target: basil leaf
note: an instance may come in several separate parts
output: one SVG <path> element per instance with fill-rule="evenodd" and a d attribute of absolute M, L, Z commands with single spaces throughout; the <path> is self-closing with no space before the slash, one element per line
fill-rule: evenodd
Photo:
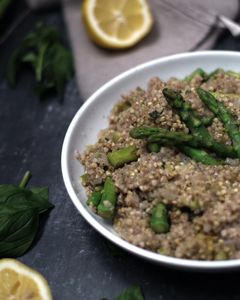
<path fill-rule="evenodd" d="M 53 208 L 54 206 L 53 204 L 49 202 L 49 191 L 47 187 L 42 187 L 38 188 L 31 188 L 30 190 L 32 193 L 28 200 L 31 201 L 33 206 L 37 205 L 36 206 L 37 210 L 38 208 L 39 213 L 42 213 L 49 209 Z"/>
<path fill-rule="evenodd" d="M 140 287 L 138 286 L 134 286 L 127 289 L 123 292 L 117 297 L 113 300 L 144 300 L 144 298 Z"/>
<path fill-rule="evenodd" d="M 31 245 L 37 232 L 39 220 L 38 210 L 24 205 L 16 204 L 5 203 L 0 205 L 0 257 L 17 257 L 23 255 L 28 249 Z"/>
<path fill-rule="evenodd" d="M 0 257 L 15 257 L 20 256 L 28 250 L 32 243 L 37 233 L 39 220 L 39 215 L 44 212 L 53 207 L 53 206 L 48 199 L 48 188 L 44 187 L 27 189 L 26 187 L 32 175 L 30 171 L 27 171 L 24 175 L 19 185 L 20 186 L 10 185 L 0 185 Z"/>
<path fill-rule="evenodd" d="M 24 188 L 20 188 L 14 185 L 0 185 L 0 203 L 4 203 L 10 201 L 12 201 L 10 200 L 16 196 L 14 195 L 18 196 L 19 200 L 25 199 L 26 190 L 27 192 L 28 194 L 28 190 L 22 189 Z"/>
<path fill-rule="evenodd" d="M 18 204 L 22 204 L 30 207 L 38 209 L 38 213 L 42 213 L 49 209 L 54 207 L 48 200 L 48 188 L 45 187 L 41 188 L 34 188 L 30 189 L 22 188 L 12 185 L 0 185 L 0 204 L 4 203 L 16 205 Z"/>

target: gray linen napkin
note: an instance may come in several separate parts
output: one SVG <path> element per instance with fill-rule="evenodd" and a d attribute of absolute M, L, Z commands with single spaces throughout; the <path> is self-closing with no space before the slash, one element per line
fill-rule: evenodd
<path fill-rule="evenodd" d="M 201 0 L 200 5 L 198 0 L 148 0 L 154 16 L 155 24 L 151 33 L 142 41 L 138 45 L 131 49 L 122 51 L 113 51 L 102 49 L 91 42 L 86 32 L 82 21 L 80 9 L 81 0 L 62 0 L 63 11 L 71 42 L 74 55 L 77 78 L 80 93 L 85 101 L 97 88 L 107 81 L 122 72 L 141 63 L 167 55 L 182 52 L 196 50 L 210 49 L 221 31 L 218 29 L 211 30 L 216 20 L 214 14 L 223 15 L 232 19 L 237 15 L 239 2 L 238 0 Z M 27 0 L 31 8 L 36 8 L 43 4 L 49 4 L 52 0 Z"/>

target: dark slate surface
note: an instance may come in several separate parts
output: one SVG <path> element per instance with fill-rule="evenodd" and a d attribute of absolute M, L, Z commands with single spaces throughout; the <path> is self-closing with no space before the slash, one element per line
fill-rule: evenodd
<path fill-rule="evenodd" d="M 38 186 L 49 186 L 51 200 L 55 205 L 55 209 L 42 222 L 42 228 L 37 241 L 29 252 L 21 258 L 21 261 L 38 270 L 47 278 L 52 289 L 55 300 L 99 300 L 104 297 L 110 300 L 125 288 L 134 284 L 139 284 L 143 289 L 147 300 L 170 300 L 203 299 L 236 300 L 240 298 L 239 280 L 240 276 L 239 272 L 223 274 L 191 273 L 169 269 L 149 263 L 126 253 L 120 257 L 114 257 L 109 251 L 104 239 L 84 221 L 72 204 L 66 192 L 62 179 L 60 165 L 60 153 L 65 132 L 72 118 L 82 103 L 74 79 L 69 83 L 65 95 L 64 101 L 61 105 L 55 97 L 40 103 L 33 91 L 34 80 L 30 73 L 22 77 L 16 90 L 9 90 L 3 78 L 5 64 L 11 52 L 36 21 L 40 20 L 54 25 L 66 35 L 61 15 L 59 10 L 53 11 L 36 15 L 31 14 L 17 29 L 0 48 L 0 118 L 1 122 L 0 131 L 0 183 L 18 183 L 25 170 L 30 169 L 34 175 L 30 184 Z M 240 50 L 240 40 L 232 38 L 226 31 L 219 39 L 215 49 Z M 16 8 L 11 11 L 0 30 L 4 31 L 6 27 L 25 6 L 18 3 Z"/>

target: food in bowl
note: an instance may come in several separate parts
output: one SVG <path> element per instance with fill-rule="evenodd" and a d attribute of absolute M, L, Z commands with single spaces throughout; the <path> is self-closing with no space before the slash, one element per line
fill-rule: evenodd
<path fill-rule="evenodd" d="M 199 69 L 183 79 L 171 78 L 166 82 L 156 78 L 151 79 L 146 90 L 139 87 L 124 96 L 113 108 L 109 118 L 109 127 L 101 132 L 96 144 L 88 146 L 84 153 L 76 152 L 76 158 L 84 165 L 85 173 L 81 179 L 88 195 L 88 204 L 94 212 L 113 223 L 114 229 L 124 239 L 137 246 L 165 255 L 188 259 L 207 260 L 222 260 L 240 258 L 240 200 L 239 196 L 240 170 L 240 136 L 238 115 L 240 115 L 240 74 L 219 69 L 209 74 Z"/>

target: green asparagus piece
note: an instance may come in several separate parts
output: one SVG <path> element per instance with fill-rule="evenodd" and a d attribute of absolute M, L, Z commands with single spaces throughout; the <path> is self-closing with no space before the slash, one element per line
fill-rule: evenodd
<path fill-rule="evenodd" d="M 137 160 L 138 158 L 137 152 L 137 148 L 134 146 L 130 146 L 128 147 L 113 151 L 107 154 L 107 157 L 110 164 L 115 168 L 122 167 L 125 163 L 129 163 Z"/>
<path fill-rule="evenodd" d="M 219 250 L 216 254 L 215 256 L 215 260 L 227 260 L 228 258 L 228 257 L 227 253 L 223 250 Z"/>
<path fill-rule="evenodd" d="M 204 164 L 211 165 L 215 165 L 221 164 L 225 163 L 221 160 L 216 159 L 206 152 L 206 151 L 190 147 L 191 146 L 178 145 L 174 144 L 169 140 L 162 138 L 161 141 L 161 145 L 163 146 L 170 147 L 175 146 L 182 152 L 186 155 L 195 160 Z M 132 137 L 137 138 L 146 138 L 152 135 L 153 136 L 157 134 L 156 132 L 160 129 L 156 128 L 148 128 L 149 132 L 148 136 L 146 132 L 146 127 L 140 127 L 138 128 L 134 128 L 130 133 Z"/>
<path fill-rule="evenodd" d="M 227 71 L 226 74 L 233 77 L 237 79 L 240 79 L 240 73 L 233 71 Z"/>
<path fill-rule="evenodd" d="M 161 144 L 163 140 L 169 142 L 169 144 L 173 146 L 184 145 L 190 146 L 196 148 L 204 148 L 210 150 L 214 152 L 215 151 L 217 155 L 224 158 L 228 157 L 232 158 L 236 158 L 237 154 L 232 146 L 224 145 L 226 144 L 221 144 L 221 147 L 216 147 L 212 139 L 208 140 L 204 139 L 201 135 L 193 135 L 187 134 L 183 132 L 172 132 L 168 130 L 161 128 L 155 128 L 143 126 L 135 128 L 130 131 L 130 135 L 135 138 L 147 138 L 148 142 Z"/>
<path fill-rule="evenodd" d="M 206 134 L 210 135 L 209 134 L 207 130 L 203 125 L 202 120 L 203 117 L 193 110 L 191 104 L 187 102 L 185 102 L 181 94 L 177 91 L 172 89 L 166 88 L 163 89 L 163 94 L 165 97 L 168 103 L 172 108 L 176 110 L 182 120 L 192 132 L 196 130 L 198 133 L 199 129 L 195 129 L 201 127 L 200 128 L 200 131 L 204 130 L 204 134 Z"/>
<path fill-rule="evenodd" d="M 215 75 L 221 71 L 223 71 L 223 69 L 219 68 L 216 69 L 208 74 L 207 78 L 206 78 L 205 82 L 215 77 Z"/>
<path fill-rule="evenodd" d="M 215 158 L 209 154 L 209 153 L 201 149 L 197 149 L 193 147 L 182 145 L 184 144 L 174 145 L 171 141 L 164 139 L 162 139 L 161 144 L 162 146 L 169 147 L 173 147 L 175 146 L 179 151 L 183 153 L 187 156 L 194 160 L 203 164 L 210 165 L 220 165 L 225 163 L 225 161 Z"/>
<path fill-rule="evenodd" d="M 161 203 L 159 203 L 153 208 L 150 220 L 150 226 L 155 233 L 167 233 L 170 229 L 170 227 L 168 213 L 167 209 L 165 205 Z"/>
<path fill-rule="evenodd" d="M 236 100 L 234 99 L 240 99 L 240 94 L 231 93 L 215 92 L 211 92 L 213 91 L 209 92 L 216 98 L 228 98 Z"/>
<path fill-rule="evenodd" d="M 102 195 L 103 194 L 99 191 L 94 191 L 89 197 L 87 201 L 87 205 L 93 204 L 91 205 L 95 206 L 99 206 L 98 205 L 100 202 Z"/>
<path fill-rule="evenodd" d="M 117 194 L 116 189 L 114 183 L 110 177 L 107 177 L 105 181 L 102 196 L 100 202 L 98 205 L 98 214 L 104 218 L 110 220 L 112 220 L 114 215 L 115 208 L 117 200 Z"/>
<path fill-rule="evenodd" d="M 212 125 L 214 118 L 214 116 L 209 117 L 205 116 L 203 116 L 201 120 L 203 125 L 206 127 L 208 127 Z"/>
<path fill-rule="evenodd" d="M 154 152 L 154 153 L 158 153 L 160 151 L 161 147 L 161 145 L 159 143 L 151 142 L 146 144 L 148 145 L 146 146 L 149 153 Z"/>
<path fill-rule="evenodd" d="M 138 139 L 142 139 L 150 137 L 151 135 L 158 134 L 160 130 L 161 132 L 166 129 L 152 127 L 142 126 L 138 127 L 136 127 L 132 129 L 131 129 L 130 133 L 129 133 L 132 138 Z"/>
<path fill-rule="evenodd" d="M 127 101 L 123 101 L 125 102 L 121 102 L 117 104 L 116 105 L 116 110 L 117 114 L 119 114 L 126 110 L 130 107 L 131 107 L 131 103 Z"/>
<path fill-rule="evenodd" d="M 202 69 L 200 68 L 198 68 L 189 75 L 184 78 L 184 81 L 189 82 L 187 83 L 191 82 L 192 79 L 197 75 L 201 76 L 202 77 L 204 81 L 208 78 L 208 74 Z"/>
<path fill-rule="evenodd" d="M 89 175 L 86 173 L 80 176 L 81 183 L 82 182 L 84 184 L 86 184 L 87 183 L 89 179 Z"/>
<path fill-rule="evenodd" d="M 192 134 L 192 135 L 200 137 L 205 140 L 209 143 L 211 143 L 211 150 L 215 152 L 216 153 L 221 153 L 225 151 L 222 150 L 224 146 L 224 144 L 215 140 L 210 134 L 207 129 L 204 125 L 199 114 L 194 111 L 189 103 L 188 102 L 186 107 L 186 103 L 180 93 L 176 91 L 171 89 L 165 88 L 164 90 L 163 88 L 163 93 L 170 106 L 174 108 L 177 112 L 181 118 L 182 120 L 187 126 Z M 228 156 L 231 157 L 233 156 Z"/>
<path fill-rule="evenodd" d="M 222 160 L 217 159 L 208 154 L 206 151 L 187 146 L 178 146 L 178 149 L 187 156 L 188 156 L 194 160 L 203 164 L 210 165 L 219 165 L 224 164 L 224 161 Z"/>
<path fill-rule="evenodd" d="M 224 104 L 216 99 L 210 92 L 206 91 L 201 88 L 197 88 L 197 92 L 200 98 L 204 103 L 215 115 L 223 124 L 225 128 L 233 143 L 233 147 L 237 153 L 238 158 L 240 158 L 240 132 L 239 127 L 234 117 L 230 111 L 226 108 Z"/>

